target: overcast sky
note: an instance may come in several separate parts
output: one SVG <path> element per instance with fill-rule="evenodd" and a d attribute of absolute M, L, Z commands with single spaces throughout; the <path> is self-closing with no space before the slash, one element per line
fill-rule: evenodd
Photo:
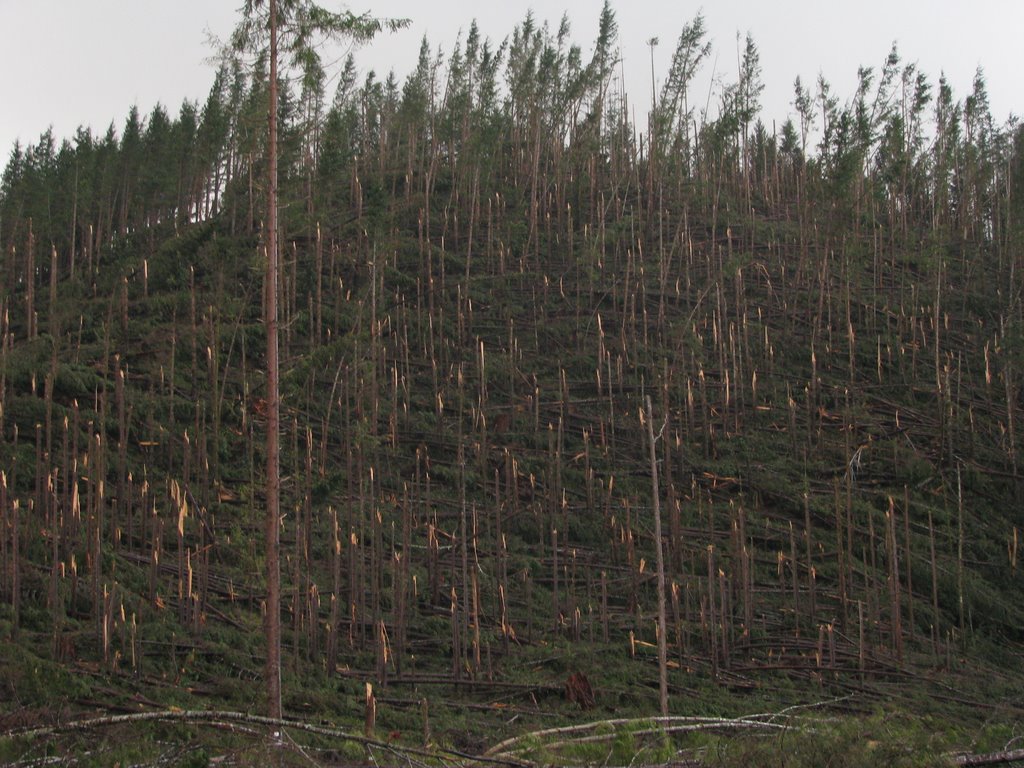
<path fill-rule="evenodd" d="M 766 87 L 762 100 L 762 120 L 780 125 L 792 111 L 792 82 L 798 74 L 810 85 L 822 72 L 843 100 L 852 95 L 858 64 L 879 68 L 895 39 L 905 62 L 916 62 L 935 85 L 944 70 L 958 100 L 967 95 L 977 66 L 984 67 L 994 116 L 1000 124 L 1011 114 L 1024 114 L 1024 89 L 1020 84 L 1024 0 L 710 0 L 704 4 L 665 0 L 615 0 L 627 86 L 633 103 L 646 110 L 650 89 L 649 38 L 659 37 L 654 67 L 660 84 L 682 26 L 702 9 L 714 49 L 703 73 L 702 91 L 714 74 L 725 83 L 736 80 L 737 36 L 751 32 L 759 48 Z M 71 136 L 80 124 L 102 133 L 112 121 L 120 129 L 133 102 L 146 115 L 159 100 L 175 114 L 184 98 L 203 102 L 213 79 L 206 30 L 226 39 L 235 23 L 239 0 L 0 0 L 0 162 L 5 162 L 15 139 L 31 144 L 51 124 L 58 139 Z M 574 40 L 590 55 L 602 0 L 468 2 L 464 0 L 379 0 L 348 6 L 354 11 L 413 20 L 409 30 L 382 38 L 356 53 L 361 70 L 375 69 L 382 76 L 393 67 L 401 78 L 414 64 L 422 36 L 447 49 L 475 16 L 484 35 L 499 43 L 531 8 L 556 29 L 563 12 L 570 16 Z"/>

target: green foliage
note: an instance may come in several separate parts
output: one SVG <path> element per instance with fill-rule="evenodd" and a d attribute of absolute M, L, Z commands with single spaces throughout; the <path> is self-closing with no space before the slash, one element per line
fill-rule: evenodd
<path fill-rule="evenodd" d="M 733 766 L 784 766 L 795 768 L 827 765 L 854 768 L 937 768 L 956 765 L 949 753 L 948 736 L 925 719 L 898 715 L 877 715 L 870 718 L 845 718 L 837 722 L 810 718 L 804 727 L 768 735 L 759 734 L 721 738 L 716 746 L 707 750 L 705 757 L 708 765 L 729 768 Z"/>
<path fill-rule="evenodd" d="M 90 695 L 91 689 L 88 681 L 73 671 L 44 657 L 18 643 L 0 642 L 0 664 L 5 670 L 3 681 L 4 699 L 11 708 L 59 707 L 67 703 Z"/>

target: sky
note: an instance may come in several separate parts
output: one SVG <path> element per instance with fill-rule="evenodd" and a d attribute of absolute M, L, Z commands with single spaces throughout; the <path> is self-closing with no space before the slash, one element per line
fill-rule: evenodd
<path fill-rule="evenodd" d="M 880 68 L 895 40 L 904 63 L 914 62 L 936 84 L 944 71 L 958 100 L 968 95 L 977 67 L 984 69 L 993 114 L 998 123 L 1024 112 L 1024 91 L 1018 78 L 1024 66 L 1019 37 L 1024 26 L 1024 3 L 1020 0 L 862 0 L 712 0 L 704 5 L 677 0 L 611 0 L 618 19 L 624 80 L 640 124 L 651 96 L 651 52 L 646 41 L 658 36 L 654 65 L 659 88 L 681 28 L 701 11 L 714 49 L 694 87 L 706 97 L 714 82 L 734 82 L 741 39 L 750 32 L 760 52 L 764 84 L 761 119 L 769 126 L 782 124 L 793 111 L 793 80 L 799 75 L 810 86 L 823 74 L 843 101 L 853 95 L 858 65 Z M 119 130 L 132 103 L 145 115 L 159 102 L 175 114 L 184 99 L 203 102 L 214 78 L 208 35 L 226 39 L 239 16 L 240 0 L 0 0 L 0 162 L 5 162 L 16 139 L 31 144 L 51 125 L 59 142 L 82 124 L 101 134 L 112 121 Z M 351 11 L 412 20 L 408 30 L 383 36 L 354 53 L 360 69 L 384 76 L 392 67 L 401 79 L 414 66 L 422 36 L 447 51 L 475 17 L 483 35 L 498 44 L 529 11 L 556 29 L 563 13 L 569 14 L 573 38 L 588 58 L 593 46 L 602 0 L 497 1 L 485 3 L 462 0 L 376 0 L 372 5 L 352 0 Z M 333 0 L 319 0 L 322 6 L 337 8 Z"/>

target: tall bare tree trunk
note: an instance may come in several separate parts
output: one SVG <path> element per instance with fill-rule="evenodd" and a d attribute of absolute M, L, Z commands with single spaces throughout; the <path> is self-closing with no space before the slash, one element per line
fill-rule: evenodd
<path fill-rule="evenodd" d="M 649 394 L 646 398 L 646 414 L 652 482 L 652 494 L 654 517 L 654 531 L 657 575 L 658 631 L 657 642 L 659 673 L 660 707 L 662 716 L 668 716 L 667 653 L 666 620 L 665 574 L 663 554 L 660 497 L 657 468 L 657 460 L 651 399 Z"/>
<path fill-rule="evenodd" d="M 280 508 L 279 444 L 280 410 L 277 307 L 278 291 L 278 147 L 277 114 L 278 102 L 277 0 L 269 0 L 270 51 L 269 100 L 268 118 L 269 124 L 268 160 L 267 265 L 265 284 L 265 318 L 267 345 L 266 525 L 267 594 L 265 623 L 266 649 L 265 672 L 268 702 L 268 716 L 281 719 L 281 662 L 279 530 Z"/>

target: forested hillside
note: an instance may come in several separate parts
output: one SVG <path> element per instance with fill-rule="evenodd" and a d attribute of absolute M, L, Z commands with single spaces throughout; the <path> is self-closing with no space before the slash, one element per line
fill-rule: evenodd
<path fill-rule="evenodd" d="M 825 79 L 794 85 L 795 121 L 761 114 L 759 49 L 748 36 L 736 79 L 719 87 L 708 110 L 690 88 L 711 50 L 700 15 L 684 27 L 651 113 L 639 117 L 620 85 L 614 12 L 607 6 L 583 43 L 529 15 L 501 44 L 481 39 L 475 24 L 451 52 L 423 43 L 418 67 L 404 81 L 361 71 L 351 55 L 337 71 L 285 68 L 280 78 L 281 551 L 284 715 L 332 732 L 296 732 L 286 759 L 301 764 L 414 760 L 404 747 L 451 749 L 414 759 L 453 762 L 539 728 L 659 713 L 659 667 L 666 667 L 670 715 L 653 738 L 604 725 L 606 741 L 514 742 L 491 751 L 498 761 L 625 764 L 647 743 L 646 762 L 667 762 L 676 752 L 709 765 L 745 764 L 730 736 L 715 749 L 680 730 L 685 717 L 727 718 L 828 701 L 822 715 L 874 716 L 841 747 L 858 765 L 903 763 L 853 749 L 894 730 L 916 755 L 1000 750 L 1018 735 L 1024 715 L 1024 614 L 1018 570 L 1024 365 L 1024 129 L 992 120 L 981 71 L 967 95 L 891 53 L 879 66 L 862 68 L 854 94 L 836 94 Z M 48 750 L 83 764 L 254 761 L 259 723 L 125 725 L 36 736 L 19 731 L 103 714 L 220 710 L 264 714 L 266 328 L 267 58 L 226 52 L 208 97 L 64 139 L 48 134 L 10 153 L 0 186 L 0 760 L 27 765 Z M 658 664 L 659 549 L 663 551 L 666 662 Z M 368 683 L 376 700 L 375 741 L 360 745 L 337 735 L 369 733 Z"/>

